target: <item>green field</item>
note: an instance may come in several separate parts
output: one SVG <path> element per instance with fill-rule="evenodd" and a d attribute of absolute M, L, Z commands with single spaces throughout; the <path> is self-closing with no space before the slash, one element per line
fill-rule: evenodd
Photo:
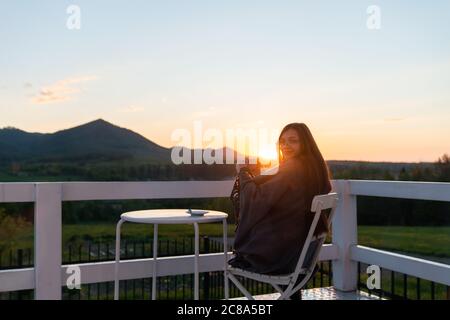
<path fill-rule="evenodd" d="M 414 227 L 392 226 L 358 226 L 358 241 L 360 245 L 387 250 L 406 252 L 427 256 L 443 257 L 450 258 L 450 227 Z"/>

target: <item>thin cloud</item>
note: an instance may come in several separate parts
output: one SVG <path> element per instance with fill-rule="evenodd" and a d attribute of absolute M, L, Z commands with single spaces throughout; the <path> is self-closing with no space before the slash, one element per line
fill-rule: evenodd
<path fill-rule="evenodd" d="M 118 110 L 118 112 L 125 113 L 136 113 L 141 112 L 145 110 L 144 108 L 140 106 L 131 105 L 124 108 Z"/>
<path fill-rule="evenodd" d="M 265 124 L 265 121 L 261 119 L 258 119 L 258 120 L 247 122 L 239 122 L 234 125 L 237 127 L 241 127 L 243 128 L 248 127 L 252 128 L 256 127 L 259 127 Z"/>
<path fill-rule="evenodd" d="M 210 117 L 216 115 L 217 115 L 217 108 L 215 107 L 209 107 L 208 109 L 204 110 L 197 111 L 192 113 L 192 117 L 195 118 L 201 118 Z"/>
<path fill-rule="evenodd" d="M 403 121 L 407 119 L 408 118 L 385 118 L 384 121 L 391 122 Z"/>
<path fill-rule="evenodd" d="M 59 81 L 51 85 L 47 86 L 41 88 L 38 94 L 31 97 L 31 102 L 34 104 L 48 104 L 61 102 L 66 101 L 72 99 L 75 94 L 80 92 L 80 89 L 74 85 L 97 79 L 97 77 L 93 76 L 84 76 L 82 77 L 77 77 L 67 78 Z"/>

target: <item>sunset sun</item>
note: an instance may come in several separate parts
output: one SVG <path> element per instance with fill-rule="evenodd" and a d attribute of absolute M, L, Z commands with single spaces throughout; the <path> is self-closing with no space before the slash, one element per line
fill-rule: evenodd
<path fill-rule="evenodd" d="M 262 146 L 259 151 L 258 154 L 259 158 L 262 160 L 268 161 L 275 160 L 277 159 L 277 155 L 276 148 L 272 146 Z"/>

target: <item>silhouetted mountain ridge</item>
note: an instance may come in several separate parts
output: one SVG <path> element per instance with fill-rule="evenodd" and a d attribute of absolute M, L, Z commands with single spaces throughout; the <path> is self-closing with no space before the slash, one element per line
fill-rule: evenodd
<path fill-rule="evenodd" d="M 91 158 L 103 158 L 108 159 L 146 157 L 158 162 L 166 162 L 170 160 L 170 149 L 163 147 L 128 129 L 116 126 L 102 119 L 100 119 L 72 128 L 46 134 L 25 132 L 19 129 L 9 127 L 0 130 L 0 160 L 41 160 L 45 159 L 66 160 L 82 158 L 86 157 Z"/>

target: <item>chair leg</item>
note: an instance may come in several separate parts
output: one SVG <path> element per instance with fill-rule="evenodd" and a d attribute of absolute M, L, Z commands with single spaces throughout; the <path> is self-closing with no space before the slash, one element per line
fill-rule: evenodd
<path fill-rule="evenodd" d="M 301 291 L 302 289 L 306 284 L 310 278 L 308 277 L 307 277 L 298 282 L 296 286 L 291 289 L 291 294 L 294 295 L 298 290 L 301 300 Z"/>
<path fill-rule="evenodd" d="M 255 300 L 253 296 L 249 293 L 237 279 L 233 274 L 229 273 L 228 274 L 229 279 L 230 279 L 236 286 L 247 298 L 249 300 Z"/>
<path fill-rule="evenodd" d="M 280 296 L 277 300 L 289 300 L 292 293 L 291 287 L 290 289 L 289 286 L 285 289 L 286 290 L 282 292 Z"/>
<path fill-rule="evenodd" d="M 283 290 L 279 285 L 272 283 L 271 284 L 280 294 L 284 291 Z"/>
<path fill-rule="evenodd" d="M 310 279 L 313 278 L 319 269 L 317 265 L 316 264 L 312 272 L 308 273 L 304 278 L 300 280 L 298 278 L 296 284 L 291 288 L 290 293 L 294 298 L 290 298 L 293 300 L 302 300 L 301 291 L 305 286 Z M 298 291 L 298 298 L 296 295 Z"/>

